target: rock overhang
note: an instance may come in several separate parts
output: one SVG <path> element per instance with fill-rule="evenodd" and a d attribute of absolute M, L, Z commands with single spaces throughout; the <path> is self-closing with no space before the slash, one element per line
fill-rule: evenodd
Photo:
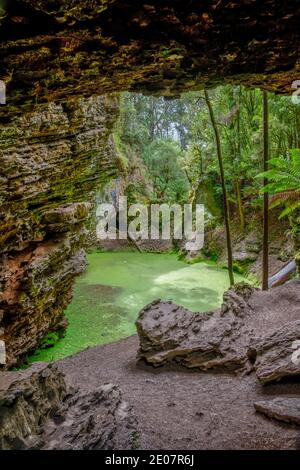
<path fill-rule="evenodd" d="M 4 3 L 0 26 L 1 47 L 0 52 L 0 77 L 7 85 L 7 108 L 66 99 L 73 95 L 93 95 L 126 90 L 175 97 L 184 92 L 227 83 L 237 83 L 266 89 L 278 93 L 292 93 L 292 82 L 299 79 L 299 28 L 300 8 L 297 0 L 275 1 L 243 0 L 238 2 L 222 0 L 190 1 L 150 0 L 144 3 L 136 0 L 76 1 L 12 0 Z"/>

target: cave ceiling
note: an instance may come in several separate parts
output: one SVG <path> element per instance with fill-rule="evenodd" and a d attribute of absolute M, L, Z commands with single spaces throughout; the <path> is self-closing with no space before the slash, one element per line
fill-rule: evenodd
<path fill-rule="evenodd" d="M 300 79 L 299 50 L 299 29 L 300 9 L 299 0 L 242 0 L 236 1 L 150 0 L 145 3 L 137 0 L 1 0 L 1 19 L 0 77 L 7 85 L 7 112 L 34 104 L 60 100 L 76 95 L 87 96 L 127 90 L 174 98 L 185 92 L 226 83 L 243 84 L 252 87 L 258 87 L 278 93 L 291 94 L 293 81 Z"/>

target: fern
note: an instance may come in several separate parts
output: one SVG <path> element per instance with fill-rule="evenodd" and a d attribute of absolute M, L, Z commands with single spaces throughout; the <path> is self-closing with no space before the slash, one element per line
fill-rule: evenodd
<path fill-rule="evenodd" d="M 261 193 L 269 193 L 271 197 L 270 204 L 270 208 L 281 206 L 285 207 L 280 216 L 280 218 L 291 215 L 292 213 L 300 208 L 300 149 L 292 149 L 290 152 L 290 159 L 286 159 L 282 157 L 274 158 L 269 161 L 269 165 L 273 168 L 257 176 L 261 178 L 267 178 L 268 183 L 261 191 Z"/>

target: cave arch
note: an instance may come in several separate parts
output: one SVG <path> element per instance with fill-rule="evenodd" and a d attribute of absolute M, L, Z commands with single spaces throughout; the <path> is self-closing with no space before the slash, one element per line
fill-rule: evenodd
<path fill-rule="evenodd" d="M 110 134 L 117 115 L 117 96 L 102 96 L 124 90 L 134 91 L 174 98 L 182 92 L 217 86 L 222 83 L 238 83 L 279 93 L 291 93 L 300 73 L 299 50 L 299 31 L 300 9 L 298 0 L 243 0 L 239 1 L 207 0 L 200 2 L 196 0 L 151 0 L 145 4 L 137 0 L 75 1 L 12 0 L 3 4 L 0 20 L 0 79 L 6 84 L 7 104 L 0 107 L 0 144 L 1 176 L 0 181 L 1 265 L 0 328 L 4 328 L 4 336 L 9 366 L 35 347 L 47 332 L 65 326 L 63 312 L 71 297 L 73 278 L 85 268 L 82 247 L 84 240 L 84 222 L 88 215 L 90 201 L 86 201 L 86 193 L 91 199 L 96 185 L 113 177 L 117 171 Z"/>

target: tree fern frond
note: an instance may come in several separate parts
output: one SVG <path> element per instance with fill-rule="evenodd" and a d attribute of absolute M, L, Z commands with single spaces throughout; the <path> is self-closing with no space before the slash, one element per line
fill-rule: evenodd
<path fill-rule="evenodd" d="M 290 215 L 300 207 L 300 199 L 292 204 L 287 206 L 281 214 L 280 213 L 279 219 L 282 219 L 283 217 L 288 216 Z"/>
<path fill-rule="evenodd" d="M 278 201 L 283 202 L 292 201 L 296 201 L 300 200 L 300 189 L 292 191 L 290 190 L 275 194 L 272 196 L 271 201 L 272 203 Z"/>
<path fill-rule="evenodd" d="M 271 168 L 267 171 L 259 174 L 258 177 L 268 179 L 268 184 L 259 192 L 262 194 L 267 193 L 271 194 L 270 209 L 282 205 L 286 206 L 281 214 L 280 218 L 284 217 L 290 214 L 300 207 L 300 149 L 292 149 L 290 152 L 290 160 L 280 157 L 274 158 L 269 161 Z"/>

